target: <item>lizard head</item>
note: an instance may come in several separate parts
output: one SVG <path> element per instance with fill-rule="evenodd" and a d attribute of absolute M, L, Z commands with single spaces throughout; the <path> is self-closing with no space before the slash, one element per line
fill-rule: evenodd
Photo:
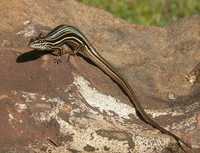
<path fill-rule="evenodd" d="M 51 50 L 51 48 L 48 44 L 48 43 L 45 39 L 39 38 L 41 39 L 31 39 L 28 45 L 30 47 L 34 49 L 41 50 Z"/>

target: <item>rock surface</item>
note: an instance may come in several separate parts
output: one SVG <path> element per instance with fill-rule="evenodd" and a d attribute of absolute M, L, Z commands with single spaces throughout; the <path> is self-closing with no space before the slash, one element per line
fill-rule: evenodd
<path fill-rule="evenodd" d="M 182 152 L 171 137 L 163 134 L 144 123 L 136 116 L 135 111 L 128 99 L 114 82 L 97 68 L 78 56 L 71 57 L 69 62 L 62 56 L 62 64 L 54 64 L 52 55 L 45 55 L 27 48 L 27 44 L 31 37 L 37 36 L 40 32 L 44 32 L 60 24 L 66 24 L 78 27 L 88 38 L 106 60 L 111 63 L 120 74 L 131 84 L 147 113 L 162 126 L 176 134 L 192 146 L 196 152 L 200 151 L 200 107 L 199 84 L 198 79 L 190 81 L 193 76 L 188 75 L 191 71 L 200 61 L 200 17 L 196 16 L 184 19 L 165 28 L 131 25 L 122 20 L 115 18 L 105 11 L 84 5 L 72 0 L 34 0 L 26 0 L 14 1 L 0 1 L 0 16 L 1 20 L 0 27 L 0 113 L 0 152 L 7 153 L 43 153 L 47 152 L 58 153 L 80 153 L 84 152 L 107 153 L 175 153 Z"/>

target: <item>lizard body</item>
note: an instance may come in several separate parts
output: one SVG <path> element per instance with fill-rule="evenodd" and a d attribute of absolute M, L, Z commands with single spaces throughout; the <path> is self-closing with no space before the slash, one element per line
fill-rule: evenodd
<path fill-rule="evenodd" d="M 137 98 L 135 93 L 131 87 L 114 69 L 96 50 L 88 40 L 82 32 L 81 32 L 76 28 L 72 26 L 62 25 L 60 25 L 55 28 L 45 36 L 44 37 L 40 37 L 35 40 L 32 40 L 29 45 L 31 48 L 41 50 L 46 50 L 53 51 L 56 55 L 60 56 L 64 54 L 70 52 L 64 52 L 63 47 L 63 45 L 66 45 L 70 47 L 72 52 L 69 53 L 77 54 L 78 53 L 92 61 L 95 65 L 99 68 L 112 79 L 116 82 L 128 97 L 129 98 L 131 103 L 133 104 L 143 121 L 155 128 L 159 130 L 161 132 L 171 136 L 176 140 L 179 145 L 180 146 L 181 146 L 180 142 L 184 144 L 188 147 L 190 147 L 189 145 L 184 142 L 184 141 L 174 134 L 167 130 L 162 127 L 150 117 L 147 115 Z"/>

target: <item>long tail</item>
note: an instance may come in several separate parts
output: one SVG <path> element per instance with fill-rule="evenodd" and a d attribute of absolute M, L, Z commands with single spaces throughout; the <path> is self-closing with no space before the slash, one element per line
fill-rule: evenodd
<path fill-rule="evenodd" d="M 141 117 L 143 121 L 155 128 L 159 130 L 163 133 L 167 134 L 173 137 L 174 137 L 178 144 L 183 150 L 185 152 L 186 152 L 182 146 L 181 143 L 182 143 L 186 146 L 191 149 L 191 147 L 180 138 L 174 134 L 163 128 L 146 114 L 140 103 L 136 97 L 135 93 L 128 83 L 116 72 L 114 70 L 112 66 L 99 54 L 97 52 L 94 48 L 89 48 L 84 51 L 82 51 L 82 55 L 88 58 L 96 65 L 113 80 L 115 81 L 126 94 L 129 98 L 131 102 L 134 106 Z"/>

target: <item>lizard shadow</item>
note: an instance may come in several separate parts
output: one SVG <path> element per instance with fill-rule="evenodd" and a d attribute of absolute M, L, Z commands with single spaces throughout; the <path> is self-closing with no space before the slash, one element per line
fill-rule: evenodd
<path fill-rule="evenodd" d="M 18 56 L 16 60 L 17 63 L 22 63 L 31 61 L 36 60 L 39 58 L 40 58 L 45 55 L 48 54 L 53 54 L 49 51 L 45 51 L 35 50 L 31 50 L 31 51 L 24 53 Z"/>

